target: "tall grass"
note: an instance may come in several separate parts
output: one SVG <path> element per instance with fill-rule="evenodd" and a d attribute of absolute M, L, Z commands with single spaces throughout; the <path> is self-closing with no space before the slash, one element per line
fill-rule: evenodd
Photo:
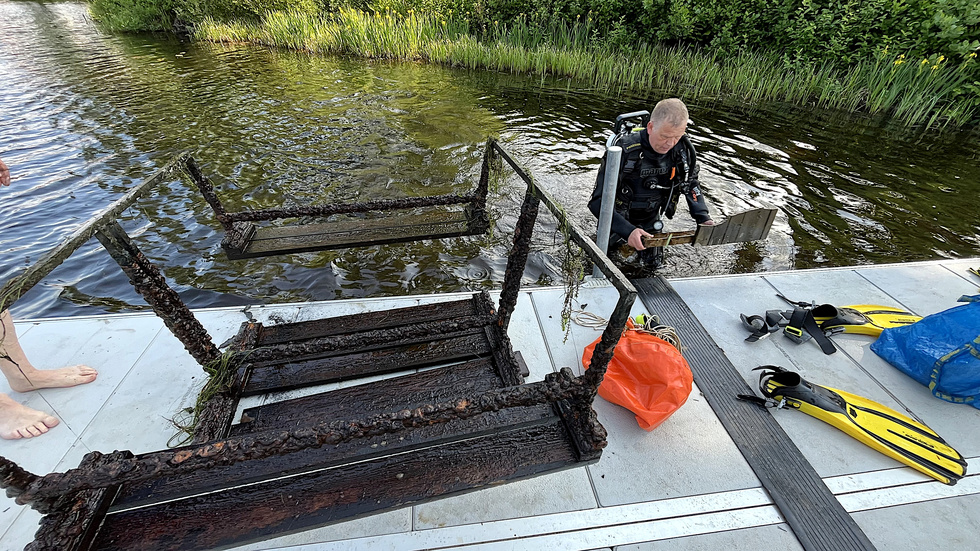
<path fill-rule="evenodd" d="M 979 91 L 964 92 L 970 85 L 970 65 L 975 62 L 975 53 L 956 66 L 941 57 L 916 61 L 889 57 L 887 50 L 872 60 L 849 67 L 836 67 L 832 64 L 788 66 L 779 56 L 762 53 L 744 53 L 722 60 L 709 51 L 647 44 L 628 50 L 605 47 L 588 19 L 574 23 L 554 22 L 541 26 L 519 18 L 506 26 L 494 21 L 478 38 L 465 17 L 427 13 L 372 13 L 346 7 L 326 17 L 299 12 L 270 12 L 258 23 L 204 21 L 198 28 L 198 38 L 214 41 L 246 41 L 319 53 L 333 53 L 375 58 L 420 60 L 460 67 L 568 77 L 600 88 L 629 87 L 662 89 L 687 97 L 730 99 L 752 104 L 775 101 L 825 108 L 888 114 L 910 125 L 964 125 L 980 116 Z"/>

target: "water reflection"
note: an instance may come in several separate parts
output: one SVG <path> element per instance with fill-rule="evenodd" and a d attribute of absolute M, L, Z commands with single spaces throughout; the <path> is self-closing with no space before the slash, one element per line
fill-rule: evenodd
<path fill-rule="evenodd" d="M 617 114 L 651 106 L 661 93 L 597 92 L 564 80 L 455 70 L 412 63 L 380 63 L 310 56 L 255 47 L 181 43 L 166 36 L 111 36 L 101 33 L 88 18 L 83 3 L 0 2 L 0 69 L 7 85 L 0 94 L 0 153 L 13 170 L 16 181 L 0 195 L 0 280 L 30 264 L 88 218 L 182 149 L 193 149 L 230 210 L 468 191 L 474 185 L 485 137 L 496 134 L 585 228 L 595 224 L 586 208 L 601 150 Z M 752 111 L 706 102 L 689 102 L 694 120 L 689 133 L 699 152 L 705 191 L 716 219 L 756 206 L 773 205 L 781 211 L 767 242 L 705 248 L 675 247 L 663 274 L 670 276 L 730 273 L 976 255 L 980 222 L 972 200 L 979 190 L 975 135 L 916 135 L 853 115 L 792 109 Z M 326 299 L 488 288 L 501 279 L 522 187 L 513 177 L 503 181 L 491 200 L 496 229 L 488 236 L 231 262 L 220 252 L 218 226 L 209 208 L 186 181 L 172 181 L 125 214 L 124 226 L 192 306 Z M 106 253 L 93 240 L 20 302 L 15 316 L 48 316 L 123 310 L 143 304 Z M 527 282 L 558 282 L 559 240 L 549 216 L 543 214 L 526 275 Z M 688 229 L 694 226 L 683 208 L 669 228 Z"/>

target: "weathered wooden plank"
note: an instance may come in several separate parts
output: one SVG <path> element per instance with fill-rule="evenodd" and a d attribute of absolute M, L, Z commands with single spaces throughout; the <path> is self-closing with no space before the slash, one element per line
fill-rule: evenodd
<path fill-rule="evenodd" d="M 245 484 L 267 481 L 283 477 L 351 464 L 360 461 L 371 460 L 451 443 L 475 437 L 489 436 L 520 427 L 538 424 L 555 416 L 554 410 L 548 403 L 537 406 L 522 408 L 508 408 L 500 411 L 484 413 L 467 419 L 458 419 L 392 434 L 369 437 L 317 449 L 308 449 L 294 453 L 188 473 L 179 477 L 167 477 L 124 486 L 110 510 L 117 511 L 138 506 L 158 504 L 166 501 L 230 489 Z"/>
<path fill-rule="evenodd" d="M 406 454 L 348 465 L 143 508 L 119 512 L 108 516 L 95 544 L 95 548 L 107 550 L 172 550 L 218 549 L 260 540 L 391 509 L 430 498 L 454 495 L 504 481 L 516 480 L 579 464 L 561 422 L 552 417 L 549 422 Z"/>
<path fill-rule="evenodd" d="M 266 346 L 304 339 L 338 335 L 371 329 L 381 329 L 400 326 L 406 324 L 473 316 L 476 312 L 474 303 L 481 295 L 476 293 L 472 298 L 448 302 L 444 302 L 401 308 L 355 314 L 291 323 L 264 326 L 260 327 L 257 346 Z"/>
<path fill-rule="evenodd" d="M 230 259 L 251 258 L 282 254 L 367 246 L 468 235 L 472 234 L 470 218 L 465 211 L 450 211 L 442 209 L 421 214 L 404 215 L 370 219 L 348 219 L 323 223 L 282 226 L 258 227 L 245 250 L 224 249 Z"/>
<path fill-rule="evenodd" d="M 346 354 L 333 354 L 327 357 L 299 359 L 279 364 L 254 367 L 243 392 L 244 396 L 341 381 L 423 367 L 487 355 L 492 350 L 485 335 L 477 333 L 452 336 L 445 339 L 418 341 L 397 344 L 380 349 Z"/>
<path fill-rule="evenodd" d="M 232 427 L 231 434 L 238 435 L 276 429 L 289 429 L 332 419 L 352 419 L 434 403 L 464 396 L 471 396 L 489 389 L 505 386 L 497 375 L 495 367 L 489 359 L 480 359 L 373 382 L 368 385 L 359 385 L 314 395 L 262 405 L 243 410 L 243 422 Z"/>

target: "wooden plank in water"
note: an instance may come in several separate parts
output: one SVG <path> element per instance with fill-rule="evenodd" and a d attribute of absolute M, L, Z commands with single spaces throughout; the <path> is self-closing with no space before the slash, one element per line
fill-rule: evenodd
<path fill-rule="evenodd" d="M 259 227 L 245 249 L 240 251 L 230 248 L 224 249 L 230 259 L 254 258 L 274 255 L 366 246 L 470 235 L 472 231 L 470 218 L 465 211 L 452 211 L 441 209 L 421 214 L 401 215 L 370 219 L 351 218 L 330 222 L 281 226 Z"/>
<path fill-rule="evenodd" d="M 400 344 L 375 350 L 343 354 L 333 353 L 327 357 L 294 360 L 284 363 L 253 368 L 243 392 L 244 396 L 341 381 L 417 368 L 486 355 L 492 351 L 483 332 L 474 332 L 473 334 L 454 336 L 450 338 Z"/>
<path fill-rule="evenodd" d="M 777 209 L 760 208 L 735 214 L 724 221 L 714 226 L 699 226 L 693 245 L 712 245 L 759 240 L 767 237 L 776 214 Z"/>
<path fill-rule="evenodd" d="M 714 245 L 759 240 L 767 237 L 777 212 L 775 208 L 759 208 L 735 214 L 721 222 L 712 226 L 699 225 L 697 230 L 691 231 L 660 233 L 654 234 L 650 237 L 642 237 L 644 247 L 659 247 L 682 244 L 692 244 L 696 246 Z"/>
<path fill-rule="evenodd" d="M 579 461 L 562 422 L 554 415 L 542 420 L 533 414 L 528 422 L 510 430 L 395 455 L 292 476 L 142 508 L 127 510 L 108 515 L 94 546 L 104 550 L 180 550 L 211 549 L 257 541 L 392 509 L 431 498 L 454 495 L 507 481 L 511 481 L 588 463 Z"/>

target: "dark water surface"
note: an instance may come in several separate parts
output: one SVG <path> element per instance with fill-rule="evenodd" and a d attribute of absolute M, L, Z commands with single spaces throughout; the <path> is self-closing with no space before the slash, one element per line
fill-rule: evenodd
<path fill-rule="evenodd" d="M 13 170 L 12 186 L 0 189 L 0 283 L 25 268 L 96 213 L 184 149 L 192 149 L 230 210 L 461 192 L 475 185 L 484 140 L 494 133 L 589 230 L 595 222 L 585 208 L 603 145 L 616 114 L 648 107 L 663 95 L 684 95 L 679 90 L 626 94 L 593 90 L 561 80 L 455 70 L 418 64 L 324 58 L 241 45 L 188 44 L 160 35 L 114 36 L 99 31 L 81 3 L 0 2 L 0 156 Z M 715 219 L 767 203 L 781 209 L 770 238 L 762 243 L 704 248 L 674 247 L 664 274 L 671 277 L 977 256 L 980 245 L 980 172 L 976 134 L 906 132 L 857 115 L 820 113 L 794 108 L 748 111 L 737 106 L 689 100 L 694 123 L 689 132 L 700 153 L 702 179 Z M 241 261 L 225 259 L 214 215 L 188 182 L 174 179 L 124 213 L 123 225 L 192 307 L 392 295 L 488 288 L 501 281 L 509 239 L 523 187 L 508 179 L 492 197 L 497 228 L 488 236 Z M 144 303 L 94 238 L 13 307 L 16 317 L 62 316 L 144 308 Z M 526 277 L 529 282 L 557 283 L 561 239 L 547 216 L 538 230 Z M 669 229 L 694 228 L 683 207 Z"/>

